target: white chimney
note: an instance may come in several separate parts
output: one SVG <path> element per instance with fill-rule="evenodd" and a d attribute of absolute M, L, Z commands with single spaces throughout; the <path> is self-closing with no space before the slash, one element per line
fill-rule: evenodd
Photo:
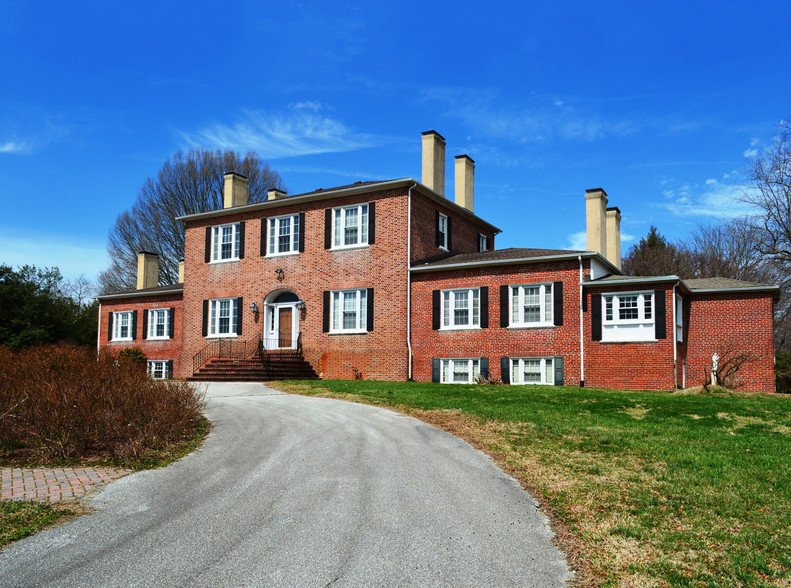
<path fill-rule="evenodd" d="M 616 207 L 610 207 L 606 209 L 607 259 L 620 270 L 622 266 L 621 253 L 621 238 L 620 225 L 621 217 L 620 210 Z"/>
<path fill-rule="evenodd" d="M 455 159 L 455 202 L 459 205 L 474 213 L 474 174 L 475 162 L 468 155 L 458 155 Z"/>
<path fill-rule="evenodd" d="M 248 204 L 248 178 L 235 172 L 225 172 L 224 177 L 223 206 L 224 209 Z"/>
<path fill-rule="evenodd" d="M 586 222 L 587 250 L 598 252 L 607 259 L 607 228 L 606 215 L 607 195 L 605 191 L 600 188 L 586 190 Z"/>
<path fill-rule="evenodd" d="M 440 134 L 433 130 L 422 133 L 422 183 L 434 191 L 441 195 L 445 196 L 445 140 Z"/>
<path fill-rule="evenodd" d="M 138 253 L 137 284 L 137 290 L 154 287 L 158 286 L 159 262 L 159 255 L 156 253 L 142 251 Z"/>

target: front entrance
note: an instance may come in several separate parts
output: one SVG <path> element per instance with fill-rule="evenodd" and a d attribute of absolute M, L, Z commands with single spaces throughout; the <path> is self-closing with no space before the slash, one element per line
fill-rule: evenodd
<path fill-rule="evenodd" d="M 277 291 L 268 296 L 264 304 L 265 308 L 264 347 L 268 349 L 297 349 L 299 326 L 299 314 L 297 307 L 300 302 L 298 296 L 290 291 Z"/>

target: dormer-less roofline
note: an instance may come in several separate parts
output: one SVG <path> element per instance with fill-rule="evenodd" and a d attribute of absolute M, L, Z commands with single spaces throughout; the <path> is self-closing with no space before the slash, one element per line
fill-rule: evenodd
<path fill-rule="evenodd" d="M 294 204 L 339 198 L 352 195 L 401 187 L 408 187 L 412 185 L 422 193 L 438 203 L 451 209 L 455 212 L 476 222 L 497 234 L 503 231 L 451 200 L 435 192 L 423 184 L 412 178 L 402 178 L 393 180 L 355 184 L 338 188 L 324 189 L 279 199 L 266 201 L 207 212 L 178 216 L 175 220 L 186 221 L 192 221 L 208 219 L 286 206 Z"/>

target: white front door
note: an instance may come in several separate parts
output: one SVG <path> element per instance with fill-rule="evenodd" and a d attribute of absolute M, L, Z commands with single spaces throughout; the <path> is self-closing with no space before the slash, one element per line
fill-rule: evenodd
<path fill-rule="evenodd" d="M 286 303 L 278 304 L 266 304 L 266 325 L 264 337 L 265 349 L 296 349 L 299 330 L 299 315 L 295 303 Z"/>

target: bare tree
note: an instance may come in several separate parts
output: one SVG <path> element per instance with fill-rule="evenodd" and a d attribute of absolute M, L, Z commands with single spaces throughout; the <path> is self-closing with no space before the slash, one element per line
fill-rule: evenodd
<path fill-rule="evenodd" d="M 105 294 L 132 289 L 136 286 L 137 254 L 142 250 L 159 253 L 160 259 L 159 283 L 163 285 L 176 283 L 178 278 L 178 262 L 184 255 L 184 227 L 182 222 L 174 219 L 181 215 L 212 211 L 222 208 L 223 173 L 227 171 L 235 171 L 246 176 L 249 181 L 248 191 L 249 203 L 265 201 L 267 190 L 272 188 L 285 189 L 284 185 L 278 173 L 253 152 L 249 152 L 243 157 L 232 151 L 192 150 L 185 154 L 180 151 L 171 156 L 160 169 L 156 177 L 146 179 L 132 208 L 120 214 L 109 234 L 107 250 L 111 261 L 110 267 L 99 276 L 100 290 Z"/>
<path fill-rule="evenodd" d="M 758 239 L 756 244 L 761 252 L 784 264 L 791 264 L 791 121 L 782 121 L 777 127 L 773 141 L 755 159 L 749 169 L 749 176 L 751 180 L 751 187 L 743 193 L 743 200 L 753 205 L 757 211 L 754 218 Z"/>

